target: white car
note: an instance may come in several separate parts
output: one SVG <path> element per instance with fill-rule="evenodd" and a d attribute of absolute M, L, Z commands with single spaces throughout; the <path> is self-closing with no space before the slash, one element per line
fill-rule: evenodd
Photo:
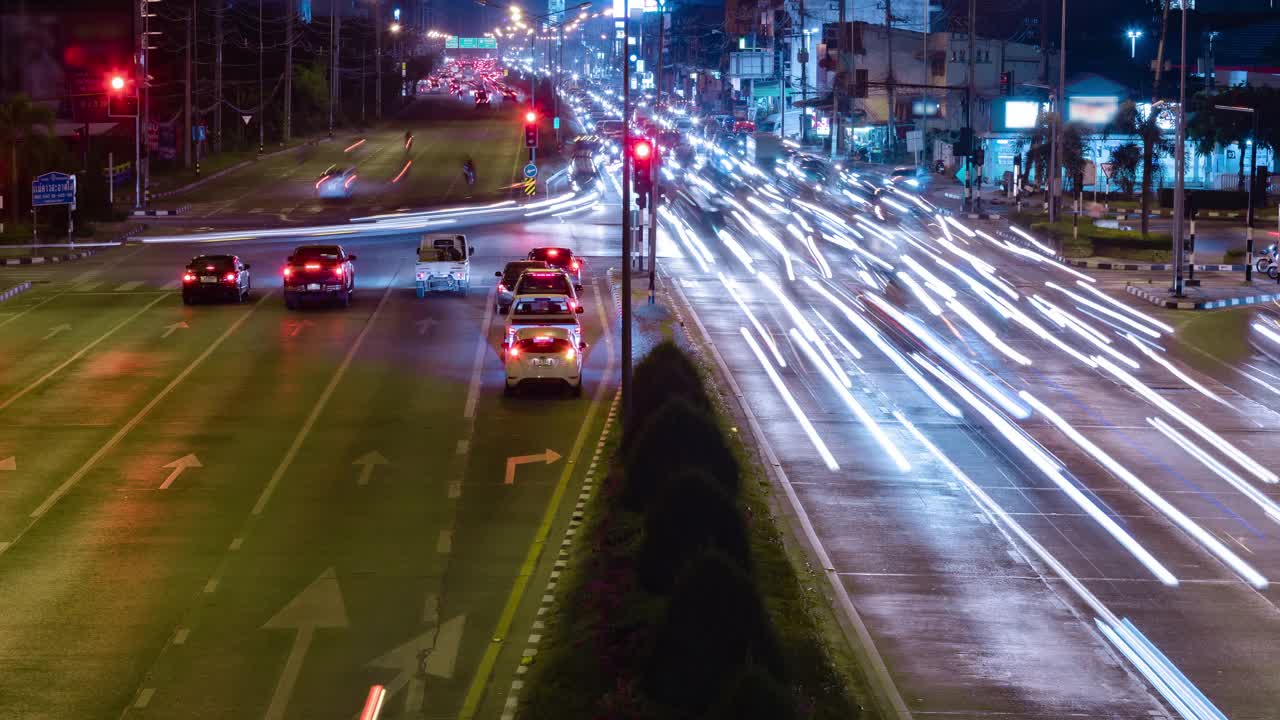
<path fill-rule="evenodd" d="M 354 185 L 358 176 L 356 169 L 351 167 L 330 166 L 317 181 L 315 185 L 318 197 L 322 199 L 345 199 L 351 197 Z"/>
<path fill-rule="evenodd" d="M 560 328 L 573 333 L 576 337 L 581 337 L 581 328 L 577 315 L 582 314 L 585 309 L 571 295 L 539 293 L 530 295 L 518 294 L 513 297 L 506 316 L 506 328 L 503 345 L 504 351 L 512 344 L 521 329 L 529 327 L 551 327 Z"/>
<path fill-rule="evenodd" d="M 562 326 L 549 326 L 531 325 L 518 327 L 510 337 L 504 352 L 505 371 L 506 377 L 504 394 L 510 396 L 523 384 L 563 384 L 569 387 L 574 396 L 580 395 L 582 390 L 582 357 L 587 345 L 581 341 L 579 333 Z"/>

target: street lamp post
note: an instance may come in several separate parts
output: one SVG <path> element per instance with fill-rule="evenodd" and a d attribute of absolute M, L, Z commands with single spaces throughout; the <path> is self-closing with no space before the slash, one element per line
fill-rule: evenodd
<path fill-rule="evenodd" d="M 1136 40 L 1143 36 L 1143 31 L 1131 29 L 1126 32 L 1126 36 L 1131 42 L 1131 59 L 1136 58 Z"/>
<path fill-rule="evenodd" d="M 1254 219 L 1254 210 L 1253 191 L 1255 183 L 1258 126 L 1258 114 L 1255 108 L 1236 106 L 1214 105 L 1215 109 L 1233 112 L 1249 113 L 1252 117 L 1252 132 L 1249 183 L 1247 199 L 1246 222 L 1246 283 L 1252 281 L 1254 243 L 1253 239 Z"/>
<path fill-rule="evenodd" d="M 1173 293 L 1177 298 L 1183 295 L 1184 249 L 1183 243 L 1184 231 L 1184 217 L 1185 200 L 1184 196 L 1185 174 L 1185 112 L 1187 5 L 1186 0 L 1182 0 L 1179 98 L 1175 144 L 1175 169 L 1173 254 L 1175 263 Z M 1153 106 L 1152 112 L 1156 111 Z"/>

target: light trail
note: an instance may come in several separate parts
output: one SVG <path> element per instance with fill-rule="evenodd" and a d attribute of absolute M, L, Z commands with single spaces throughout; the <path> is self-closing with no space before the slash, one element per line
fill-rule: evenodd
<path fill-rule="evenodd" d="M 829 470 L 834 471 L 839 470 L 839 465 L 822 439 L 815 430 L 812 424 L 782 380 L 758 344 L 745 327 L 740 327 L 740 333 L 765 371 L 770 380 L 790 410 Z"/>

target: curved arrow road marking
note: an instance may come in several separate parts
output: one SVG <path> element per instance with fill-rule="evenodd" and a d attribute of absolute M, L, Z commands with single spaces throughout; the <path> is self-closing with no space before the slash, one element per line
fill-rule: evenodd
<path fill-rule="evenodd" d="M 554 463 L 562 456 L 550 449 L 546 449 L 544 453 L 529 455 L 508 457 L 506 464 L 504 484 L 510 485 L 514 483 L 516 467 L 519 465 L 537 462 L 543 462 L 548 465 Z"/>
<path fill-rule="evenodd" d="M 0 471 L 16 471 L 17 467 L 16 456 L 10 456 L 0 460 Z"/>
<path fill-rule="evenodd" d="M 389 461 L 379 452 L 375 450 L 367 453 L 354 461 L 352 464 L 361 466 L 361 471 L 358 480 L 358 486 L 367 486 L 375 467 L 379 465 L 388 465 Z"/>

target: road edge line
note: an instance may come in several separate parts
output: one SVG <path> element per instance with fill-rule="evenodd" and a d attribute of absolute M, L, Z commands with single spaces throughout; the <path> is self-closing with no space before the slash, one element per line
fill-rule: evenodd
<path fill-rule="evenodd" d="M 912 714 L 892 679 L 873 639 L 833 566 L 830 559 L 788 477 L 743 393 L 698 315 L 678 284 L 668 278 L 668 286 L 672 288 L 698 329 L 702 339 L 716 363 L 719 373 L 728 385 L 735 402 L 741 409 L 748 422 L 758 450 L 765 460 L 765 470 L 775 486 L 782 489 L 811 552 L 821 564 L 823 574 L 827 579 L 835 597 L 837 605 L 854 631 L 852 637 L 846 628 L 844 634 L 866 672 L 879 704 L 901 720 L 912 720 Z"/>
<path fill-rule="evenodd" d="M 575 467 L 585 445 L 588 432 L 605 401 L 604 397 L 608 388 L 607 379 L 611 376 L 617 359 L 603 298 L 597 281 L 598 308 L 608 355 L 607 362 L 573 446 L 568 455 L 564 456 L 565 464 L 552 495 L 544 511 L 543 517 L 518 572 L 494 631 L 469 685 L 458 715 L 459 720 L 470 720 L 474 718 L 495 666 L 533 573 L 542 554 Z"/>

